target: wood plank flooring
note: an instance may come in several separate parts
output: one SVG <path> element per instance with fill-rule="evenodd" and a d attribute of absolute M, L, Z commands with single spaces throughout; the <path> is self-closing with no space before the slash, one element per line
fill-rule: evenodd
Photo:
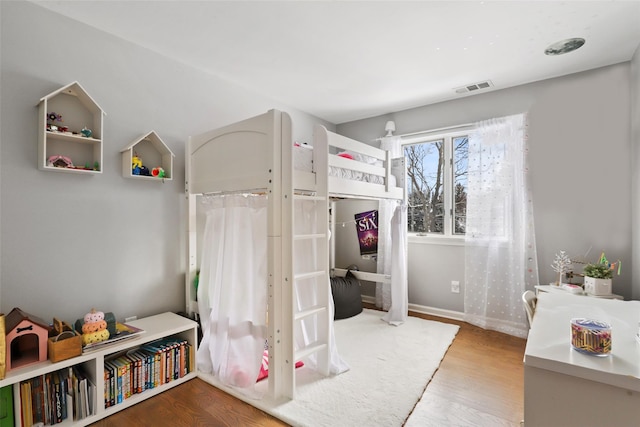
<path fill-rule="evenodd" d="M 523 358 L 526 341 L 500 333 L 484 330 L 466 323 L 412 312 L 413 316 L 460 325 L 460 330 L 425 392 L 424 398 L 429 402 L 429 410 L 433 412 L 434 419 L 441 420 L 440 426 L 454 425 L 461 426 L 518 426 L 523 417 Z M 219 427 L 279 427 L 287 424 L 213 387 L 199 379 L 194 379 L 95 423 L 93 427 L 192 427 L 196 426 Z"/>

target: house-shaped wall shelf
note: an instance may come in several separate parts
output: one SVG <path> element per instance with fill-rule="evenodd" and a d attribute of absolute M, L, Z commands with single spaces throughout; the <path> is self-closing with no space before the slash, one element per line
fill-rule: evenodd
<path fill-rule="evenodd" d="M 156 180 L 157 181 L 172 180 L 173 172 L 173 159 L 174 155 L 154 130 L 134 141 L 122 150 L 122 171 L 125 178 Z"/>
<path fill-rule="evenodd" d="M 102 173 L 103 167 L 103 120 L 105 113 L 78 82 L 74 82 L 42 97 L 38 105 L 38 128 L 39 133 L 38 162 L 39 169 L 49 171 L 94 174 Z"/>

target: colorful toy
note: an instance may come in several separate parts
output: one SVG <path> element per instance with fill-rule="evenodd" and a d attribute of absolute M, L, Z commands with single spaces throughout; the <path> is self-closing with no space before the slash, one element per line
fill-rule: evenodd
<path fill-rule="evenodd" d="M 165 173 L 164 169 L 160 167 L 157 167 L 152 169 L 152 176 L 160 178 L 164 178 L 165 177 Z"/>
<path fill-rule="evenodd" d="M 141 173 L 141 169 L 143 166 L 141 159 L 136 155 L 135 154 L 132 158 L 132 174 L 135 175 L 140 175 Z"/>
<path fill-rule="evenodd" d="M 85 334 L 89 334 L 97 332 L 103 330 L 107 328 L 107 324 L 105 320 L 101 320 L 99 321 L 91 322 L 83 324 L 82 329 L 82 333 Z"/>
<path fill-rule="evenodd" d="M 96 311 L 93 307 L 90 312 L 86 313 L 84 317 L 84 321 L 85 323 L 96 322 L 103 320 L 104 320 L 104 313 L 101 311 Z"/>
<path fill-rule="evenodd" d="M 70 168 L 74 168 L 74 167 L 73 163 L 69 157 L 61 155 L 51 155 L 47 160 L 47 166 L 51 167 Z"/>
<path fill-rule="evenodd" d="M 83 345 L 87 346 L 86 345 L 104 341 L 108 340 L 110 335 L 108 330 L 106 329 L 105 329 L 100 331 L 88 334 L 83 334 Z"/>
<path fill-rule="evenodd" d="M 108 340 L 110 336 L 110 332 L 107 328 L 107 323 L 105 320 L 104 312 L 93 309 L 84 315 L 84 323 L 81 328 L 83 333 L 82 337 L 83 345 L 86 345 L 103 341 Z"/>
<path fill-rule="evenodd" d="M 89 129 L 85 127 L 82 128 L 81 133 L 83 136 L 88 138 L 92 136 L 92 131 Z"/>

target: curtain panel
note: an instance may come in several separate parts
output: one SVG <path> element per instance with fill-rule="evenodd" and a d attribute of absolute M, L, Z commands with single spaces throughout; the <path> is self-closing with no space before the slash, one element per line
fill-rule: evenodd
<path fill-rule="evenodd" d="M 538 273 L 534 226 L 533 207 L 527 162 L 527 118 L 525 113 L 478 122 L 469 137 L 467 210 L 466 215 L 464 311 L 466 321 L 486 329 L 490 329 L 525 338 L 528 330 L 522 299 L 524 291 L 538 285 Z"/>

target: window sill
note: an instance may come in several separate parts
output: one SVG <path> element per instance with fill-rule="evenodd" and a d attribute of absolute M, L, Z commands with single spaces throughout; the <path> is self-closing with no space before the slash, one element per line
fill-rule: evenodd
<path fill-rule="evenodd" d="M 460 246 L 465 246 L 465 236 L 437 236 L 432 235 L 426 236 L 422 236 L 415 234 L 408 234 L 408 243 L 413 244 L 437 245 Z"/>

